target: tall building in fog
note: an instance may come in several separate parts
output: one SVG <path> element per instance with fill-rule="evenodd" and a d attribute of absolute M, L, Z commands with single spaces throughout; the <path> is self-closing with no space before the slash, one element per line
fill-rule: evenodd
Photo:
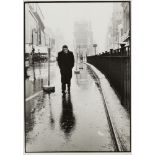
<path fill-rule="evenodd" d="M 35 53 L 39 53 L 37 52 L 43 53 L 47 53 L 47 47 L 54 48 L 55 44 L 55 40 L 54 36 L 50 34 L 49 28 L 45 27 L 44 21 L 45 19 L 41 9 L 38 3 L 27 3 L 25 6 L 25 53 L 31 53 L 33 48 L 35 49 Z"/>
<path fill-rule="evenodd" d="M 108 51 L 110 49 L 115 49 L 119 48 L 119 47 L 121 40 L 121 36 L 123 24 L 123 9 L 121 5 L 121 3 L 114 3 L 113 6 L 113 11 L 111 21 L 108 29 L 107 38 L 107 47 Z"/>
<path fill-rule="evenodd" d="M 130 16 L 129 3 L 127 2 L 123 2 L 121 3 L 114 3 L 113 6 L 113 11 L 111 21 L 109 25 L 108 31 L 107 34 L 107 41 L 106 39 L 107 45 L 107 50 L 112 49 L 116 49 L 120 48 L 120 43 L 125 43 L 127 47 L 130 43 Z"/>
<path fill-rule="evenodd" d="M 91 23 L 87 21 L 78 21 L 74 23 L 74 46 L 76 53 L 76 57 L 78 53 L 79 56 L 81 56 L 85 57 L 87 55 L 92 55 L 93 53 L 93 35 L 91 25 Z"/>
<path fill-rule="evenodd" d="M 122 38 L 121 36 L 122 41 L 126 43 L 126 45 L 129 45 L 130 43 L 130 8 L 129 3 L 124 3 L 126 2 L 123 3 L 122 1 L 123 13 L 123 31 Z"/>
<path fill-rule="evenodd" d="M 44 21 L 44 17 L 40 8 L 38 4 L 34 3 L 29 3 L 25 5 L 25 39 L 26 49 L 26 53 L 27 53 L 31 52 L 32 46 L 36 48 L 36 47 L 41 46 L 45 46 L 45 36 L 44 32 L 45 28 Z"/>

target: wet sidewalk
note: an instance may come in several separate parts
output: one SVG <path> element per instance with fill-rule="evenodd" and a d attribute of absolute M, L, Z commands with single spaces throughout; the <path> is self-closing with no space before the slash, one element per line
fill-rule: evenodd
<path fill-rule="evenodd" d="M 52 63 L 51 66 L 51 81 L 55 86 L 56 92 L 49 95 L 42 92 L 38 95 L 31 99 L 27 101 L 25 106 L 26 130 L 26 152 L 44 152 L 67 151 L 114 151 L 114 145 L 112 140 L 108 123 L 104 108 L 103 103 L 104 102 L 95 79 L 94 78 L 90 69 L 85 64 L 81 70 L 80 74 L 74 74 L 74 68 L 73 71 L 73 76 L 71 84 L 71 92 L 63 96 L 61 92 L 61 88 L 60 75 L 59 69 L 56 63 Z M 47 82 L 46 78 L 47 72 L 45 64 L 38 69 L 37 66 L 33 71 L 29 70 L 29 75 L 31 75 L 27 82 L 32 84 L 32 88 L 34 88 L 33 81 L 35 72 L 36 81 L 37 80 L 43 81 L 40 84 Z M 38 90 L 31 89 L 32 91 L 31 95 L 40 90 L 40 85 Z M 27 90 L 31 88 L 26 85 Z M 31 96 L 27 94 L 27 98 Z"/>
<path fill-rule="evenodd" d="M 101 92 L 101 93 L 103 96 L 104 103 L 106 104 L 111 121 L 112 127 L 114 131 L 115 136 L 117 141 L 118 146 L 120 151 L 127 151 L 131 150 L 131 137 L 130 139 L 131 130 L 130 125 L 131 127 L 130 117 L 129 113 L 127 111 L 122 105 L 120 100 L 116 94 L 114 90 L 111 86 L 108 80 L 105 76 L 105 75 L 100 72 L 97 68 L 92 65 L 88 63 L 87 62 L 87 67 L 91 70 L 95 77 L 100 88 Z"/>

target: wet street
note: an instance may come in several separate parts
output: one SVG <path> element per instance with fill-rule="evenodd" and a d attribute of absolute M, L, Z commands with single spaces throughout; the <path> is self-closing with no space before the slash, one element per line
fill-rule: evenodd
<path fill-rule="evenodd" d="M 25 124 L 26 138 L 25 136 L 26 144 L 26 152 L 41 152 L 64 151 L 114 151 L 113 141 L 112 140 L 108 123 L 105 111 L 102 97 L 93 77 L 91 72 L 87 66 L 83 64 L 83 69 L 80 70 L 80 74 L 74 74 L 75 67 L 73 70 L 73 75 L 71 83 L 71 93 L 66 93 L 66 95 L 62 95 L 61 90 L 60 72 L 58 67 L 56 63 L 51 63 L 51 82 L 55 87 L 55 93 L 51 93 L 50 95 L 46 94 L 42 91 L 42 86 L 47 84 L 47 64 L 46 63 L 42 64 L 39 64 L 32 68 L 29 68 L 28 72 L 29 78 L 25 80 L 25 94 L 26 98 L 25 107 Z"/>

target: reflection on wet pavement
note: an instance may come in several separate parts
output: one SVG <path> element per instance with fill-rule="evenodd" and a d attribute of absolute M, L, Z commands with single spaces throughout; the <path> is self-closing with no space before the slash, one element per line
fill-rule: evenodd
<path fill-rule="evenodd" d="M 103 104 L 103 101 L 97 86 L 94 79 L 86 65 L 80 70 L 80 74 L 73 74 L 71 89 L 71 93 L 67 93 L 62 96 L 61 89 L 60 73 L 56 64 L 51 64 L 51 82 L 53 82 L 56 90 L 55 93 L 49 95 L 42 92 L 37 96 L 27 102 L 25 107 L 26 119 L 25 123 L 26 127 L 26 152 L 41 152 L 64 151 L 114 151 L 113 143 L 112 142 Z M 46 80 L 46 69 L 45 64 L 39 68 L 35 67 L 35 71 L 36 80 L 42 78 L 44 83 Z M 28 80 L 32 82 L 33 76 L 35 74 L 31 74 L 30 78 Z M 33 73 L 32 69 L 28 73 Z"/>
<path fill-rule="evenodd" d="M 38 91 L 42 90 L 42 86 L 47 84 L 47 63 L 39 63 L 32 66 L 28 69 L 27 73 L 30 77 L 25 80 L 25 86 L 26 84 L 25 93 L 26 98 L 32 95 L 33 94 L 37 93 Z M 51 68 L 54 68 L 51 71 L 51 82 L 55 76 L 55 70 L 54 72 L 55 64 L 53 63 L 51 63 Z"/>
<path fill-rule="evenodd" d="M 71 133 L 73 130 L 75 126 L 75 117 L 73 111 L 73 107 L 72 105 L 70 93 L 69 94 L 65 95 L 67 94 L 62 95 L 62 112 L 60 122 L 60 126 L 63 131 L 64 132 L 67 139 L 68 139 L 68 138 L 71 134 Z"/>

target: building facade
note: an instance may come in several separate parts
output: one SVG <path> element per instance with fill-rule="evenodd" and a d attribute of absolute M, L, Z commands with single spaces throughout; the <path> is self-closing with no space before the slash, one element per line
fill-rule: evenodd
<path fill-rule="evenodd" d="M 113 9 L 112 16 L 109 26 L 107 34 L 107 50 L 114 49 L 118 49 L 121 41 L 122 29 L 123 29 L 122 24 L 123 26 L 123 9 L 121 5 L 121 3 L 114 3 L 113 5 Z"/>
<path fill-rule="evenodd" d="M 26 46 L 25 52 L 27 53 L 31 53 L 33 47 L 37 53 L 38 50 L 40 46 L 41 47 L 45 46 L 45 36 L 44 29 L 45 31 L 44 21 L 44 17 L 38 4 L 36 3 L 26 3 L 25 6 L 25 48 Z"/>
<path fill-rule="evenodd" d="M 74 23 L 74 47 L 76 55 L 76 57 L 80 58 L 84 58 L 85 60 L 87 54 L 88 57 L 88 55 L 92 55 L 93 53 L 93 35 L 91 25 L 91 23 L 86 21 L 79 21 Z"/>
<path fill-rule="evenodd" d="M 129 3 L 127 2 L 124 2 L 120 3 L 114 3 L 113 6 L 113 11 L 111 21 L 109 25 L 109 27 L 107 33 L 107 38 L 106 42 L 107 46 L 107 51 L 111 50 L 109 49 L 115 49 L 113 50 L 120 48 L 120 44 L 124 43 L 127 47 L 130 43 L 130 16 Z"/>
<path fill-rule="evenodd" d="M 123 13 L 123 33 L 122 38 L 121 36 L 122 41 L 126 43 L 126 45 L 129 45 L 130 43 L 130 4 L 126 2 L 123 3 L 122 1 Z"/>

